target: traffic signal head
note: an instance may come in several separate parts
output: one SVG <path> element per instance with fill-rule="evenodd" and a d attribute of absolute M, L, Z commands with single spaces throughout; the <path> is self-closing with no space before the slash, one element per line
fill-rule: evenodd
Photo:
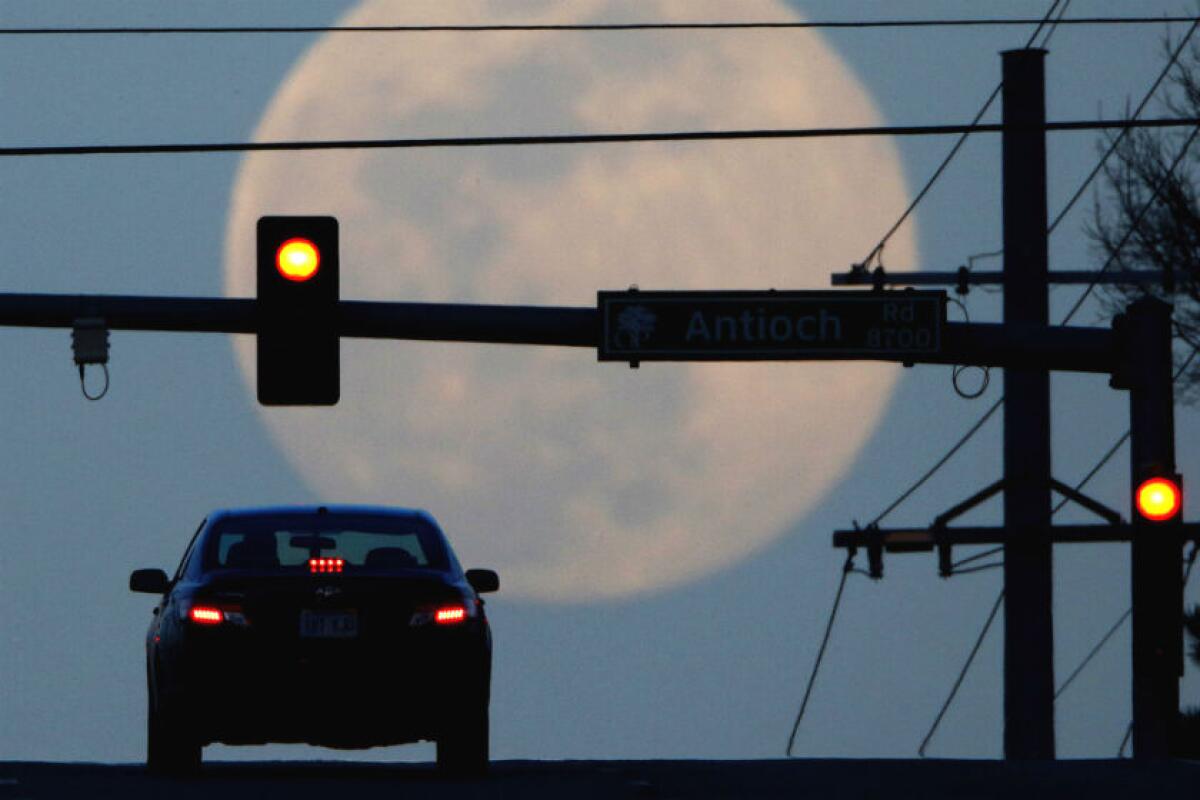
<path fill-rule="evenodd" d="M 334 217 L 262 217 L 257 225 L 257 301 L 258 319 L 257 388 L 259 402 L 264 405 L 336 405 L 340 395 L 340 345 L 337 325 L 339 290 L 338 223 Z"/>
<path fill-rule="evenodd" d="M 1181 481 L 1178 476 L 1154 476 L 1143 481 L 1135 490 L 1134 501 L 1135 510 L 1139 517 L 1145 520 L 1158 523 L 1171 521 L 1179 517 L 1182 506 L 1182 496 Z"/>

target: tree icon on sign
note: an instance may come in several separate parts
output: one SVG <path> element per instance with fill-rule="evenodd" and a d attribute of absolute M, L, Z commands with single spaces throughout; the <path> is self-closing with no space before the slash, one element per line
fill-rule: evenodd
<path fill-rule="evenodd" d="M 617 329 L 614 334 L 613 343 L 615 347 L 626 347 L 632 349 L 637 349 L 650 338 L 654 331 L 657 316 L 645 306 L 635 305 L 626 307 L 617 317 Z"/>

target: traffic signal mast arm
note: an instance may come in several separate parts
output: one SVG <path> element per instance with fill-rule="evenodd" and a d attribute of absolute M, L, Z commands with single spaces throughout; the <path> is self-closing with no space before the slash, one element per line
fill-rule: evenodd
<path fill-rule="evenodd" d="M 428 340 L 578 347 L 600 346 L 598 309 L 587 307 L 515 306 L 462 304 L 342 301 L 337 306 L 339 336 L 357 338 Z M 79 318 L 102 318 L 111 330 L 127 330 L 253 334 L 258 332 L 257 300 L 240 298 L 200 298 L 98 295 L 0 294 L 0 326 L 71 328 Z M 1004 367 L 1015 363 L 1043 365 L 1050 369 L 1094 373 L 1112 373 L 1116 357 L 1114 332 L 1106 328 L 1025 326 L 1016 324 L 966 323 L 944 323 L 940 351 L 917 356 L 880 354 L 852 356 L 836 353 L 809 355 L 810 360 L 849 359 Z"/>

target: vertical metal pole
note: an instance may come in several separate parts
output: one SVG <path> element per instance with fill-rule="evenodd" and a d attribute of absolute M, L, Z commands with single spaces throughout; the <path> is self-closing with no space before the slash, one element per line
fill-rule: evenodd
<path fill-rule="evenodd" d="M 1177 524 L 1156 524 L 1143 521 L 1134 510 L 1131 553 L 1133 754 L 1139 760 L 1170 758 L 1179 706 L 1179 679 L 1183 672 L 1182 620 L 1183 593 L 1182 576 L 1182 547 Z M 1133 491 L 1146 477 L 1175 473 L 1171 332 L 1171 306 L 1148 297 L 1132 304 L 1128 311 L 1125 324 L 1129 343 L 1126 368 L 1129 382 L 1131 423 L 1131 478 Z"/>
<path fill-rule="evenodd" d="M 1005 369 L 1004 446 L 1005 595 L 1004 680 L 1004 752 L 1007 759 L 1054 759 L 1055 753 L 1053 694 L 1052 556 L 1050 533 L 1050 435 L 1049 372 L 1045 369 L 1018 367 Z M 1003 52 L 1003 169 L 1004 321 L 1048 325 L 1048 271 L 1044 75 L 1045 50 L 1029 49 Z"/>

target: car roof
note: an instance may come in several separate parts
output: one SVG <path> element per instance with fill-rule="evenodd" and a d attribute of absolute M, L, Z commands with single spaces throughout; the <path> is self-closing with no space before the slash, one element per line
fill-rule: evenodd
<path fill-rule="evenodd" d="M 219 509 L 215 510 L 209 514 L 208 519 L 210 523 L 228 519 L 242 519 L 260 517 L 317 515 L 340 516 L 389 516 L 401 519 L 422 519 L 435 527 L 439 527 L 433 517 L 426 510 L 387 506 L 348 504 L 340 505 L 288 505 Z"/>

